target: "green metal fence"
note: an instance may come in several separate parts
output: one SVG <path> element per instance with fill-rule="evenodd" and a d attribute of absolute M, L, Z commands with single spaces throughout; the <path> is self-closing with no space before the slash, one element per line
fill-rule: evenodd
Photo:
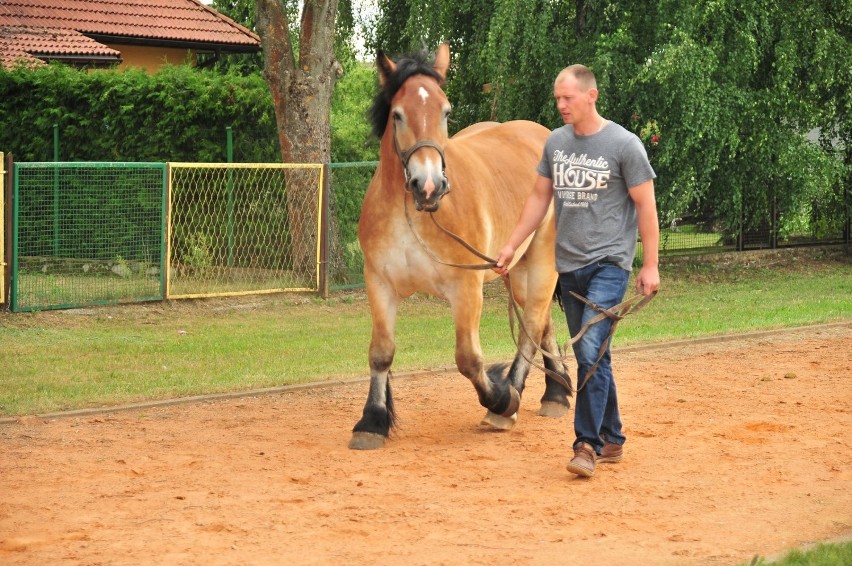
<path fill-rule="evenodd" d="M 358 220 L 365 193 L 378 165 L 378 161 L 366 161 L 364 162 L 336 163 L 329 164 L 330 178 L 329 182 L 333 190 L 333 197 L 329 199 L 329 231 L 328 238 L 331 243 L 329 251 L 329 286 L 331 291 L 363 287 L 363 256 L 357 237 Z"/>
<path fill-rule="evenodd" d="M 315 164 L 83 163 L 46 162 L 12 164 L 12 229 L 0 236 L 12 242 L 4 261 L 11 264 L 11 284 L 5 288 L 12 311 L 64 308 L 113 303 L 286 291 L 331 292 L 363 286 L 363 257 L 357 238 L 357 226 L 364 195 L 378 162 Z M 727 234 L 711 224 L 694 218 L 678 219 L 661 230 L 660 255 L 677 255 L 833 243 L 850 243 L 849 213 L 842 211 L 818 233 L 781 233 L 778 221 L 766 221 L 767 230 Z"/>
<path fill-rule="evenodd" d="M 14 168 L 12 280 L 9 308 L 14 311 L 73 307 L 86 305 L 157 300 L 164 298 L 165 281 L 163 272 L 166 193 L 166 165 L 161 163 L 17 163 Z"/>

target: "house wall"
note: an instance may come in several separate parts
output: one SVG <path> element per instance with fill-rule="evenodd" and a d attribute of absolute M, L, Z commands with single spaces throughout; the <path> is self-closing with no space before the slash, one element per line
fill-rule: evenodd
<path fill-rule="evenodd" d="M 121 52 L 122 62 L 118 68 L 135 67 L 144 69 L 150 73 L 154 73 L 162 66 L 166 64 L 180 65 L 189 62 L 194 65 L 196 61 L 196 53 L 190 49 L 185 49 L 115 44 L 106 44 L 111 48 Z"/>

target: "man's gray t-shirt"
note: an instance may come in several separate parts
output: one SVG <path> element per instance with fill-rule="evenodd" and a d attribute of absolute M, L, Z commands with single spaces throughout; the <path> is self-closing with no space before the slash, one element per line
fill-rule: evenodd
<path fill-rule="evenodd" d="M 613 263 L 629 271 L 632 267 L 637 241 L 637 217 L 634 203 L 627 190 L 656 177 L 643 145 L 637 136 L 610 120 L 601 131 L 591 135 L 574 134 L 573 125 L 566 125 L 553 131 L 545 144 L 542 159 L 537 168 L 538 173 L 553 181 L 556 228 L 556 270 L 561 273 L 569 272 L 598 261 Z"/>

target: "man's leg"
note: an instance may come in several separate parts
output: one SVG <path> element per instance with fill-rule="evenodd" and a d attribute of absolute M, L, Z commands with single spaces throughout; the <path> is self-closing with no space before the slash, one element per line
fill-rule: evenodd
<path fill-rule="evenodd" d="M 600 436 L 603 431 L 610 443 L 623 444 L 624 438 L 621 432 L 621 424 L 610 360 L 609 345 L 595 370 L 582 389 L 578 391 L 575 406 L 575 450 L 586 443 L 599 455 L 604 443 Z M 620 303 L 626 290 L 629 272 L 611 264 L 593 264 L 571 273 L 560 275 L 560 283 L 569 331 L 572 337 L 578 334 L 585 323 L 599 313 L 584 303 L 570 296 L 569 291 L 574 291 L 605 309 Z M 573 346 L 578 365 L 578 384 L 582 384 L 589 370 L 596 362 L 601 346 L 607 338 L 612 322 L 606 319 L 589 328 L 581 339 Z"/>

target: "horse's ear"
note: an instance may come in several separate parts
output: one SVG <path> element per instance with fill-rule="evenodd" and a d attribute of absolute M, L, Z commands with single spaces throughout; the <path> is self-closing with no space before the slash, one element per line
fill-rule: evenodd
<path fill-rule="evenodd" d="M 380 85 L 384 87 L 390 75 L 396 72 L 397 65 L 390 58 L 386 56 L 382 50 L 379 50 L 377 54 L 377 58 L 376 62 L 378 71 Z"/>
<path fill-rule="evenodd" d="M 445 42 L 440 45 L 436 52 L 433 68 L 445 81 L 450 62 L 450 57 L 449 44 Z"/>

